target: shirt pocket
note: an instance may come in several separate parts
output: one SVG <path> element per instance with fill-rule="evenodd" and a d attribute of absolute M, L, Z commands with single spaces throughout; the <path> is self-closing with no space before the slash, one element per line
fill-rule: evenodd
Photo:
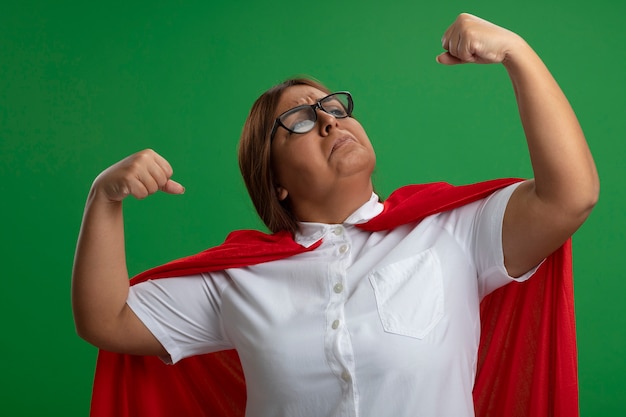
<path fill-rule="evenodd" d="M 378 312 L 383 327 L 386 332 L 422 339 L 436 326 L 443 316 L 444 310 L 444 295 L 440 260 L 433 251 L 427 250 L 411 257 L 385 266 L 370 273 L 369 278 L 374 291 Z"/>

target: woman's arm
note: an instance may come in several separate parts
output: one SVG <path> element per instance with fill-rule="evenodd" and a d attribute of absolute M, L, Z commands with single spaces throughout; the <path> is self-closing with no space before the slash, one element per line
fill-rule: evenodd
<path fill-rule="evenodd" d="M 72 305 L 77 332 L 84 339 L 102 349 L 124 353 L 150 355 L 165 355 L 165 350 L 157 340 L 126 304 L 129 288 L 129 278 L 126 266 L 122 204 L 123 199 L 130 195 L 142 199 L 159 190 L 179 195 L 185 191 L 181 185 L 171 180 L 172 169 L 168 162 L 153 151 L 145 150 L 132 155 L 103 171 L 94 181 L 88 197 L 76 251 L 72 279 Z"/>
<path fill-rule="evenodd" d="M 525 41 L 514 33 L 469 14 L 461 14 L 442 37 L 442 47 L 448 51 L 436 57 L 439 63 L 450 65 L 465 63 L 502 63 L 507 70 L 513 85 L 523 127 L 525 132 L 535 179 L 524 183 L 513 193 L 506 210 L 503 227 L 503 245 L 506 269 L 513 276 L 518 276 L 526 272 L 555 250 L 571 236 L 586 219 L 597 201 L 599 193 L 599 180 L 593 159 L 578 121 L 564 94 L 539 57 Z"/>

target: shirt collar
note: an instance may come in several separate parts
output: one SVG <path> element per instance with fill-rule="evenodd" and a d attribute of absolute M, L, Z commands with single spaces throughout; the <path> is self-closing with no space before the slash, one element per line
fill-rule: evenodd
<path fill-rule="evenodd" d="M 294 237 L 296 242 L 303 246 L 308 247 L 323 238 L 325 234 L 329 232 L 332 228 L 338 225 L 312 222 L 298 222 L 299 228 Z M 343 221 L 342 225 L 345 227 L 364 223 L 375 217 L 383 211 L 383 204 L 379 202 L 378 194 L 372 193 L 371 198 Z"/>

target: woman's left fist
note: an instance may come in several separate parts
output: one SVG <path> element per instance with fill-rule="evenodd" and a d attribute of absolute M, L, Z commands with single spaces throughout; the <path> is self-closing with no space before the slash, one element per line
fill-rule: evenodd
<path fill-rule="evenodd" d="M 511 52 L 524 43 L 523 39 L 514 33 L 478 17 L 463 12 L 445 32 L 442 38 L 442 47 L 447 51 L 437 56 L 437 61 L 442 64 L 451 65 L 466 63 L 502 63 Z"/>

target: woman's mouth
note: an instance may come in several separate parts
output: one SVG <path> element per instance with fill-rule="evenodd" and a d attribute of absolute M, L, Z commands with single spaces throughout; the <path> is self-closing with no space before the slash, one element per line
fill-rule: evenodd
<path fill-rule="evenodd" d="M 352 143 L 356 142 L 353 137 L 348 136 L 344 136 L 339 138 L 335 141 L 331 150 L 331 154 L 336 150 L 347 144 L 352 142 Z"/>

